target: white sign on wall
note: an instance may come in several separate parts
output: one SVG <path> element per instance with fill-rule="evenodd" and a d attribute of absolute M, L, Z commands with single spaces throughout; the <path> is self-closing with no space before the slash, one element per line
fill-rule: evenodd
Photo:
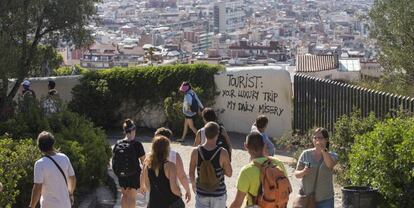
<path fill-rule="evenodd" d="M 215 80 L 217 88 L 220 93 L 216 98 L 215 107 L 219 113 L 218 115 L 220 123 L 222 123 L 228 131 L 243 133 L 249 133 L 251 126 L 254 122 L 257 116 L 263 114 L 268 117 L 269 123 L 266 132 L 271 136 L 276 138 L 281 136 L 291 130 L 292 116 L 292 86 L 290 76 L 288 72 L 277 66 L 267 67 L 250 67 L 228 68 L 227 71 L 215 76 Z"/>

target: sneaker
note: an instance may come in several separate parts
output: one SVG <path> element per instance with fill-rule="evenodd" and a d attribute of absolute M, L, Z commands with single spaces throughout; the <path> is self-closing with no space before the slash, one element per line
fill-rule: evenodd
<path fill-rule="evenodd" d="M 184 142 L 185 140 L 185 138 L 179 138 L 181 139 L 176 139 L 176 142 Z"/>

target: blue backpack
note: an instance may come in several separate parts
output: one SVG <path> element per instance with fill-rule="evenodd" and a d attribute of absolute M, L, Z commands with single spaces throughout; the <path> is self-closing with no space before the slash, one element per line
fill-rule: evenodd
<path fill-rule="evenodd" d="M 190 108 L 192 112 L 198 113 L 199 109 L 199 104 L 193 93 L 189 93 L 192 99 L 191 105 Z"/>

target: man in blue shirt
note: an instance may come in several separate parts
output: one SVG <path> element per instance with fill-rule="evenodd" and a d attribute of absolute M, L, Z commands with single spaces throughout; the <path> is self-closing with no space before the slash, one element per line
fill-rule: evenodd
<path fill-rule="evenodd" d="M 268 118 L 264 115 L 259 115 L 256 119 L 256 120 L 251 129 L 251 132 L 259 132 L 262 136 L 265 144 L 264 153 L 265 156 L 273 156 L 275 153 L 275 147 L 273 143 L 266 133 L 265 132 L 268 122 Z"/>

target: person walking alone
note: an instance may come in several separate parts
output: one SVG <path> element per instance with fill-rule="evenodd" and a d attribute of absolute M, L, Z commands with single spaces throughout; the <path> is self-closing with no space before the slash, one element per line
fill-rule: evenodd
<path fill-rule="evenodd" d="M 181 138 L 176 141 L 180 142 L 184 142 L 186 136 L 188 131 L 188 128 L 190 128 L 192 132 L 193 132 L 195 136 L 197 132 L 197 130 L 194 125 L 194 118 L 200 113 L 201 109 L 203 109 L 204 108 L 200 100 L 195 92 L 193 91 L 191 86 L 189 82 L 183 82 L 180 87 L 179 90 L 180 92 L 184 93 L 183 108 L 183 112 L 185 116 L 183 133 Z"/>
<path fill-rule="evenodd" d="M 73 168 L 69 159 L 65 154 L 57 152 L 54 148 L 55 138 L 51 133 L 44 131 L 38 135 L 37 142 L 39 149 L 45 156 L 37 160 L 34 166 L 34 181 L 29 208 L 35 208 L 40 201 L 41 208 L 70 208 L 74 202 L 74 193 L 76 186 L 76 177 Z"/>

